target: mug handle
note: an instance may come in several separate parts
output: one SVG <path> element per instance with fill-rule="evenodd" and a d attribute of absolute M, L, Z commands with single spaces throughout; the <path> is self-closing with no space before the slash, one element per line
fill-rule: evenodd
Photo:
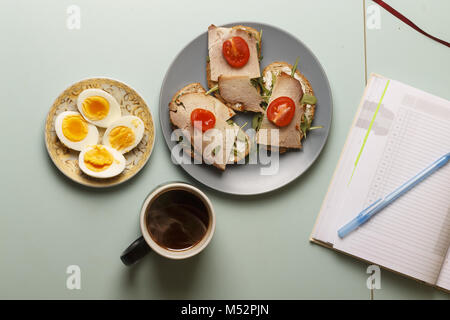
<path fill-rule="evenodd" d="M 120 258 L 123 263 L 127 266 L 129 266 L 135 263 L 142 258 L 149 252 L 151 251 L 150 247 L 148 245 L 143 236 L 141 236 L 141 237 L 137 239 L 132 243 L 130 244 L 128 248 L 123 251 Z"/>

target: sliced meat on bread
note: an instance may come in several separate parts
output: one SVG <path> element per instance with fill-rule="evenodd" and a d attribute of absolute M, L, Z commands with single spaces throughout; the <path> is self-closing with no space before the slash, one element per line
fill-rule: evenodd
<path fill-rule="evenodd" d="M 194 109 L 198 108 L 202 108 L 211 111 L 215 115 L 216 119 L 219 118 L 225 121 L 229 119 L 235 115 L 234 111 L 229 108 L 220 101 L 212 96 L 206 95 L 203 93 L 188 93 L 182 95 L 178 97 L 176 105 L 182 107 L 190 114 Z M 175 116 L 176 111 L 171 114 Z M 179 108 L 174 109 L 179 111 Z"/>
<path fill-rule="evenodd" d="M 211 154 L 207 148 L 215 144 L 221 146 L 212 152 L 219 155 L 217 161 L 203 158 L 207 162 L 224 171 L 227 163 L 237 162 L 248 155 L 249 148 L 243 153 L 235 151 L 237 137 L 243 135 L 239 133 L 240 128 L 231 121 L 227 122 L 235 113 L 220 101 L 213 97 L 205 94 L 205 90 L 199 83 L 194 83 L 186 86 L 179 90 L 173 97 L 169 105 L 169 114 L 172 125 L 177 128 L 182 129 L 187 135 L 189 139 L 191 157 L 195 158 L 200 155 Z M 207 131 L 203 134 L 201 143 L 194 144 L 194 129 L 191 123 L 190 116 L 192 111 L 197 108 L 202 108 L 210 111 L 215 115 L 216 121 L 214 128 L 220 131 L 222 135 L 222 141 L 215 141 L 216 137 L 212 136 Z M 233 139 L 226 143 L 228 133 L 228 139 Z"/>
<path fill-rule="evenodd" d="M 257 143 L 268 146 L 273 147 L 293 149 L 300 149 L 302 146 L 301 142 L 302 136 L 300 125 L 304 110 L 300 103 L 303 93 L 302 87 L 300 81 L 284 73 L 280 73 L 277 77 L 274 85 L 272 89 L 272 93 L 269 102 L 269 106 L 272 101 L 280 97 L 286 96 L 292 99 L 295 103 L 295 111 L 293 119 L 287 126 L 279 127 L 269 121 L 265 113 L 261 125 L 256 137 Z M 279 139 L 272 142 L 272 139 L 273 130 L 278 130 Z"/>
<path fill-rule="evenodd" d="M 201 145 L 195 143 L 195 135 L 191 140 L 194 147 L 194 151 L 198 154 L 202 154 L 204 160 L 207 164 L 211 164 L 217 168 L 223 171 L 225 170 L 228 163 L 232 163 L 231 159 L 239 128 L 240 127 L 232 125 L 221 119 L 216 119 L 215 127 L 203 133 L 201 137 L 202 141 Z M 191 138 L 194 133 L 191 129 Z"/>
<path fill-rule="evenodd" d="M 265 111 L 260 105 L 263 101 L 263 100 L 256 87 L 253 86 L 248 76 L 229 76 L 221 75 L 218 79 L 218 86 L 220 95 L 226 103 L 229 106 L 235 110 L 240 111 L 263 112 Z"/>
<path fill-rule="evenodd" d="M 276 77 L 282 73 L 289 75 L 291 75 L 293 66 L 291 64 L 284 62 L 274 62 L 264 68 L 262 75 L 265 88 L 270 91 L 273 87 L 273 81 Z M 296 70 L 293 77 L 300 82 L 304 94 L 314 96 L 314 92 L 308 79 L 297 69 Z M 310 127 L 315 115 L 316 104 L 303 104 L 304 112 L 304 118 L 301 120 L 306 122 L 306 128 Z"/>
<path fill-rule="evenodd" d="M 244 75 L 250 78 L 256 78 L 260 77 L 259 55 L 260 51 L 257 46 L 260 46 L 260 36 L 258 31 L 252 28 L 243 26 L 236 26 L 231 28 L 217 27 L 215 25 L 211 25 L 208 29 L 208 44 L 209 60 L 207 63 L 207 71 L 208 85 L 212 84 L 211 88 L 221 75 Z M 250 52 L 250 56 L 247 64 L 240 68 L 234 68 L 229 65 L 222 54 L 223 43 L 234 36 L 238 36 L 242 38 L 247 42 Z"/>
<path fill-rule="evenodd" d="M 229 119 L 235 115 L 235 112 L 229 108 L 224 104 L 213 97 L 208 95 L 205 95 L 206 91 L 200 83 L 192 83 L 185 86 L 176 92 L 173 97 L 169 105 L 169 110 L 173 111 L 177 110 L 179 105 L 182 104 L 180 100 L 183 96 L 183 100 L 187 107 L 193 107 L 198 106 L 199 103 L 205 103 L 217 111 L 219 116 L 225 120 Z M 189 94 L 196 94 L 194 95 L 190 95 L 186 98 L 185 96 Z M 214 114 L 215 114 L 215 110 L 211 110 Z M 170 115 L 172 118 L 172 113 Z"/>

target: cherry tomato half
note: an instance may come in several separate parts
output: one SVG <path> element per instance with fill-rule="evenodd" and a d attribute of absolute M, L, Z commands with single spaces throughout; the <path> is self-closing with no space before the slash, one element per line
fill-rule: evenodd
<path fill-rule="evenodd" d="M 236 36 L 225 41 L 223 44 L 222 52 L 225 59 L 230 66 L 236 68 L 240 68 L 247 64 L 248 60 L 249 60 L 250 54 L 249 48 L 247 43 L 242 37 Z"/>
<path fill-rule="evenodd" d="M 191 113 L 191 121 L 192 125 L 198 129 L 201 129 L 203 133 L 204 132 L 210 129 L 214 128 L 216 120 L 215 115 L 210 111 L 205 109 L 199 108 L 196 109 L 194 109 Z M 198 126 L 200 123 L 201 127 Z"/>
<path fill-rule="evenodd" d="M 294 101 L 290 98 L 285 96 L 282 96 L 272 101 L 267 109 L 267 116 L 270 121 L 279 127 L 287 126 L 292 120 L 294 116 L 295 112 L 295 105 Z"/>

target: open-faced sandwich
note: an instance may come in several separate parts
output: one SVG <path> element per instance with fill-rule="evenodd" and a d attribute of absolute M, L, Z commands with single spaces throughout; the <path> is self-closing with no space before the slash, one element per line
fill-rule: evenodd
<path fill-rule="evenodd" d="M 278 147 L 282 153 L 288 149 L 299 149 L 303 146 L 301 142 L 311 128 L 311 124 L 314 118 L 316 101 L 312 87 L 307 79 L 297 68 L 297 63 L 293 66 L 285 62 L 274 62 L 269 65 L 263 70 L 262 83 L 260 81 L 267 103 L 267 107 L 263 115 L 254 126 L 258 131 L 256 138 L 258 144 L 270 147 Z M 271 130 L 278 129 L 278 134 L 279 138 L 276 142 L 271 140 Z"/>
<path fill-rule="evenodd" d="M 249 152 L 250 148 L 249 138 L 240 127 L 231 120 L 236 113 L 216 98 L 206 94 L 206 90 L 198 83 L 193 83 L 184 87 L 175 93 L 169 105 L 170 120 L 173 126 L 183 131 L 183 139 L 190 139 L 187 143 L 189 153 L 191 157 L 202 157 L 205 162 L 213 165 L 221 170 L 225 170 L 227 164 L 237 162 L 245 158 Z M 196 144 L 194 130 L 198 128 L 198 134 L 201 134 L 202 141 Z"/>
<path fill-rule="evenodd" d="M 239 25 L 230 28 L 218 27 L 211 25 L 208 29 L 208 57 L 206 66 L 208 86 L 217 98 L 229 107 L 237 111 L 264 112 L 260 105 L 263 101 L 259 92 L 250 79 L 260 78 L 261 41 L 261 33 L 253 28 Z"/>

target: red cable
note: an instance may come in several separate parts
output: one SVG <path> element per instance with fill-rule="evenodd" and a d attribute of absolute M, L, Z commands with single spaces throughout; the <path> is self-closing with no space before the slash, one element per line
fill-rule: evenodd
<path fill-rule="evenodd" d="M 383 1 L 381 0 L 371 0 L 373 1 L 382 7 L 396 17 L 417 31 L 430 38 L 448 47 L 450 47 L 450 43 L 436 37 L 435 37 L 428 33 L 424 31 L 411 21 L 399 12 Z"/>

